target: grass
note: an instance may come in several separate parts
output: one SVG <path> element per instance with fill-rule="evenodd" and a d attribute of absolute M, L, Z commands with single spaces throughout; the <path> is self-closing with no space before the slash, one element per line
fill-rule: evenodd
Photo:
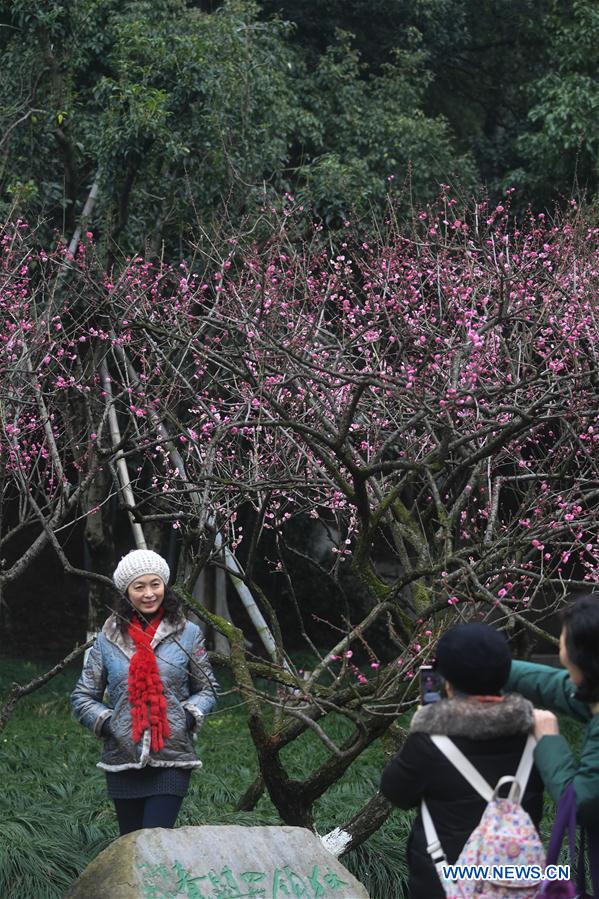
<path fill-rule="evenodd" d="M 80 670 L 76 667 L 60 674 L 43 689 L 21 701 L 0 738 L 0 899 L 60 899 L 84 867 L 119 834 L 112 804 L 106 796 L 104 774 L 95 767 L 100 752 L 100 742 L 76 723 L 70 712 L 68 698 Z M 197 748 L 205 767 L 193 776 L 178 822 L 179 826 L 209 824 L 281 824 L 279 815 L 266 795 L 251 813 L 236 813 L 234 805 L 258 773 L 255 753 L 245 723 L 245 713 L 232 694 L 223 698 L 217 710 L 207 721 Z M 403 899 L 407 876 L 404 853 L 413 814 L 396 810 L 384 825 L 365 843 L 341 860 L 364 885 L 373 899 Z M 375 792 L 384 763 L 382 747 L 379 742 L 364 752 L 342 779 L 318 803 L 315 810 L 318 833 L 323 834 L 348 820 Z M 327 751 L 312 733 L 305 734 L 283 753 L 291 776 L 303 777 L 324 759 Z M 14 680 L 24 683 L 45 668 L 29 662 L 0 660 L 0 698 Z M 566 719 L 560 725 L 569 741 L 576 746 L 581 736 L 581 727 Z M 342 719 L 327 721 L 328 734 L 340 743 L 348 724 Z M 542 831 L 546 840 L 553 820 L 554 807 L 547 799 Z"/>
<path fill-rule="evenodd" d="M 95 767 L 101 749 L 98 740 L 74 722 L 67 700 L 79 673 L 78 666 L 64 672 L 38 692 L 20 701 L 0 740 L 0 899 L 61 899 L 78 874 L 119 834 L 111 800 L 107 799 L 103 772 Z M 257 775 L 257 760 L 245 723 L 245 712 L 233 696 L 227 696 L 206 723 L 197 747 L 205 768 L 194 774 L 177 825 L 226 824 L 232 823 L 251 825 L 283 823 L 266 795 L 251 813 L 235 812 L 235 803 Z M 402 899 L 406 875 L 403 854 L 412 816 L 396 811 L 381 829 L 362 846 L 342 858 L 343 863 L 363 882 L 370 895 L 379 899 Z M 373 745 L 357 760 L 345 777 L 321 799 L 316 808 L 316 827 L 321 835 L 349 819 L 375 793 L 384 762 L 381 745 Z M 285 751 L 285 762 L 297 777 L 313 769 L 327 754 L 319 740 L 310 732 Z M 25 682 L 46 667 L 28 662 L 0 660 L 0 696 L 5 694 L 12 681 Z M 328 722 L 329 736 L 341 740 L 348 724 L 340 719 Z"/>

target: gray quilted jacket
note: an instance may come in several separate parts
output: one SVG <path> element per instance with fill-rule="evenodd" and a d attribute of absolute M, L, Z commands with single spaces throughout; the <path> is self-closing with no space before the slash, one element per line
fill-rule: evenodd
<path fill-rule="evenodd" d="M 103 753 L 98 767 L 111 771 L 142 768 L 147 765 L 192 768 L 202 765 L 194 750 L 192 734 L 188 728 L 185 710 L 189 710 L 195 719 L 194 732 L 198 730 L 216 701 L 217 682 L 209 663 L 201 630 L 197 625 L 181 617 L 174 623 L 161 620 L 152 642 L 166 700 L 170 734 L 162 749 L 156 753 L 150 751 L 150 729 L 145 731 L 138 744 L 132 742 L 131 710 L 128 697 L 128 677 L 130 660 L 135 650 L 134 644 L 128 636 L 121 633 L 116 616 L 110 615 L 92 647 L 78 682 L 71 696 L 71 705 L 78 721 L 99 737 L 105 720 L 110 717 L 110 734 L 104 741 Z"/>

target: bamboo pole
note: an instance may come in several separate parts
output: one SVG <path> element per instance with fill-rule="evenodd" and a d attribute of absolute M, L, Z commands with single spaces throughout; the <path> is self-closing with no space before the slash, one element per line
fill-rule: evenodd
<path fill-rule="evenodd" d="M 130 508 L 136 506 L 127 463 L 121 448 L 116 453 L 115 462 L 121 489 L 128 508 L 128 515 L 132 529 L 136 548 L 146 550 L 147 545 L 141 524 L 135 520 Z M 113 397 L 111 380 L 105 358 L 100 365 L 100 374 L 104 391 L 107 399 L 109 427 L 113 448 L 121 444 L 121 435 Z"/>

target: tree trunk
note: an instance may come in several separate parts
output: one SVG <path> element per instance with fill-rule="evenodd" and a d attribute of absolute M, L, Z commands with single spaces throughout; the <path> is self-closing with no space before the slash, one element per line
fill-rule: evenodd
<path fill-rule="evenodd" d="M 314 823 L 311 802 L 305 802 L 301 782 L 292 780 L 287 775 L 279 758 L 278 750 L 273 739 L 266 734 L 262 722 L 253 714 L 249 720 L 249 726 L 257 751 L 261 774 L 271 799 L 284 822 L 288 825 L 304 827 L 314 832 Z"/>
<path fill-rule="evenodd" d="M 257 803 L 263 794 L 265 789 L 264 779 L 260 774 L 242 796 L 237 803 L 235 807 L 236 811 L 253 811 Z"/>
<path fill-rule="evenodd" d="M 214 608 L 215 614 L 231 622 L 231 616 L 227 601 L 227 577 L 226 573 L 222 568 L 216 567 L 214 570 Z M 226 656 L 230 656 L 230 646 L 229 642 L 225 636 L 215 630 L 214 639 L 214 650 Z"/>
<path fill-rule="evenodd" d="M 350 851 L 362 843 L 381 827 L 388 817 L 393 808 L 392 804 L 381 795 L 378 791 L 369 802 L 347 823 L 336 828 L 323 836 L 322 841 L 326 848 L 337 857 Z"/>

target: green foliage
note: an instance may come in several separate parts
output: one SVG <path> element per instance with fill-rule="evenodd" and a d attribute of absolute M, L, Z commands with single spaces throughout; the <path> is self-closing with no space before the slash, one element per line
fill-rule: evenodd
<path fill-rule="evenodd" d="M 305 148 L 312 162 L 299 169 L 306 186 L 299 189 L 303 201 L 312 205 L 328 223 L 347 217 L 354 207 L 360 212 L 381 205 L 395 181 L 401 186 L 408 180 L 412 199 L 419 203 L 425 201 L 443 180 L 454 180 L 466 187 L 474 187 L 475 177 L 474 165 L 468 157 L 458 158 L 451 144 L 451 132 L 442 117 L 428 118 L 422 110 L 426 89 L 432 78 L 426 68 L 426 54 L 421 48 L 418 33 L 412 32 L 410 49 L 395 51 L 391 62 L 384 63 L 378 75 L 366 75 L 358 53 L 352 46 L 351 35 L 339 32 L 337 42 L 323 54 L 314 73 L 306 82 L 305 101 L 320 128 L 306 140 Z"/>
<path fill-rule="evenodd" d="M 354 35 L 354 44 L 369 71 L 377 72 L 382 64 L 390 62 L 397 49 L 409 47 L 411 34 L 416 30 L 424 36 L 427 47 L 454 44 L 464 21 L 463 4 L 450 0 L 321 0 L 317 3 L 308 0 L 262 0 L 261 5 L 266 15 L 279 14 L 283 19 L 291 21 L 297 26 L 293 34 L 294 39 L 310 61 L 317 60 L 336 40 L 336 34 L 340 31 Z"/>
<path fill-rule="evenodd" d="M 72 229 L 90 183 L 100 172 L 100 195 L 94 218 L 105 241 L 136 251 L 146 242 L 157 253 L 164 238 L 179 251 L 181 240 L 223 218 L 259 212 L 264 204 L 287 189 L 296 192 L 327 221 L 335 222 L 355 206 L 361 211 L 384 200 L 390 176 L 403 181 L 409 171 L 415 200 L 425 200 L 437 191 L 437 183 L 457 175 L 471 185 L 473 166 L 453 150 L 451 132 L 443 118 L 429 118 L 422 109 L 429 77 L 417 30 L 407 30 L 403 45 L 375 74 L 367 76 L 352 37 L 340 33 L 314 67 L 292 40 L 292 27 L 277 19 L 260 19 L 258 5 L 247 0 L 229 0 L 210 14 L 183 0 L 129 0 L 123 3 L 76 0 L 69 6 L 25 0 L 13 4 L 0 1 L 0 14 L 7 27 L 0 32 L 5 65 L 0 73 L 0 92 L 12 100 L 0 113 L 5 132 L 4 211 L 16 206 L 30 218 L 47 215 L 67 234 Z"/>
<path fill-rule="evenodd" d="M 550 0 L 393 0 L 326 2 L 147 0 L 0 0 L 0 96 L 0 212 L 45 219 L 70 237 L 93 178 L 100 174 L 100 193 L 93 226 L 114 258 L 121 251 L 175 252 L 182 255 L 199 233 L 214 235 L 223 219 L 257 218 L 288 190 L 330 226 L 384 204 L 387 192 L 403 191 L 409 203 L 420 205 L 436 193 L 441 182 L 469 191 L 482 179 L 494 191 L 513 184 L 526 190 L 526 199 L 546 203 L 571 190 L 575 175 L 581 187 L 596 190 L 599 98 L 597 82 L 598 10 L 593 0 L 576 0 L 567 6 Z"/>
<path fill-rule="evenodd" d="M 398 51 L 416 61 L 419 48 L 426 53 L 423 73 L 417 84 L 424 89 L 416 107 L 423 113 L 419 124 L 426 130 L 440 121 L 447 123 L 445 132 L 431 134 L 422 160 L 414 146 L 412 160 L 419 159 L 422 172 L 436 173 L 450 162 L 445 180 L 449 180 L 459 157 L 475 158 L 477 175 L 495 192 L 514 185 L 526 191 L 521 202 L 551 204 L 555 198 L 571 190 L 576 174 L 580 183 L 594 191 L 596 183 L 597 89 L 597 5 L 591 0 L 579 0 L 566 4 L 545 0 L 380 0 L 374 3 L 363 0 L 325 0 L 319 3 L 261 0 L 267 14 L 277 12 L 297 25 L 291 37 L 316 68 L 334 43 L 337 30 L 353 33 L 352 44 L 361 54 L 363 80 L 381 76 Z"/>
<path fill-rule="evenodd" d="M 0 738 L 0 772 L 3 788 L 0 798 L 0 894 L 7 899 L 59 899 L 91 858 L 103 849 L 114 835 L 108 800 L 102 795 L 103 777 L 95 766 L 95 748 L 91 740 L 82 740 L 68 712 L 66 699 L 75 679 L 74 672 L 60 674 L 53 683 L 29 699 L 23 700 Z M 30 663 L 2 662 L 0 666 L 0 692 L 4 693 L 13 680 L 24 682 L 43 669 Z"/>
<path fill-rule="evenodd" d="M 574 0 L 571 5 L 557 4 L 550 20 L 552 38 L 548 50 L 550 68 L 530 85 L 529 92 L 532 102 L 528 116 L 533 127 L 520 139 L 520 148 L 528 162 L 526 178 L 542 190 L 548 171 L 552 174 L 553 186 L 567 195 L 578 188 L 592 192 L 596 190 L 599 178 L 599 81 L 597 74 L 599 67 L 599 7 L 591 0 Z"/>
<path fill-rule="evenodd" d="M 284 42 L 284 27 L 279 23 L 258 23 L 253 3 L 231 0 L 212 16 L 181 0 L 107 2 L 77 0 L 67 8 L 57 4 L 24 2 L 0 6 L 10 24 L 0 35 L 7 64 L 0 75 L 0 93 L 16 98 L 13 106 L 4 110 L 5 123 L 11 130 L 6 161 L 7 175 L 18 167 L 20 181 L 38 185 L 38 202 L 27 204 L 30 214 L 53 212 L 57 202 L 71 209 L 80 202 L 98 170 L 102 178 L 98 214 L 105 235 L 120 239 L 137 248 L 148 238 L 158 245 L 164 231 L 174 227 L 180 232 L 209 217 L 224 199 L 231 214 L 245 207 L 252 192 L 263 191 L 263 182 L 280 180 L 294 119 L 291 54 Z M 14 124 L 19 111 L 36 107 L 21 125 Z M 73 225 L 73 215 L 64 215 L 65 229 Z"/>
<path fill-rule="evenodd" d="M 251 21 L 252 4 L 228 3 L 219 15 L 209 16 L 177 3 L 179 14 L 157 16 L 149 28 L 149 13 L 141 4 L 114 19 L 115 42 L 110 57 L 114 73 L 103 78 L 97 89 L 103 123 L 98 155 L 106 187 L 119 185 L 119 171 L 124 159 L 137 178 L 158 194 L 170 189 L 170 203 L 179 215 L 189 200 L 187 184 L 199 209 L 209 209 L 225 194 L 234 208 L 244 203 L 247 187 L 256 185 L 280 170 L 285 156 L 293 104 L 287 81 L 289 62 L 278 25 L 259 26 Z M 134 211 L 144 220 L 149 211 L 142 195 L 137 195 Z"/>

